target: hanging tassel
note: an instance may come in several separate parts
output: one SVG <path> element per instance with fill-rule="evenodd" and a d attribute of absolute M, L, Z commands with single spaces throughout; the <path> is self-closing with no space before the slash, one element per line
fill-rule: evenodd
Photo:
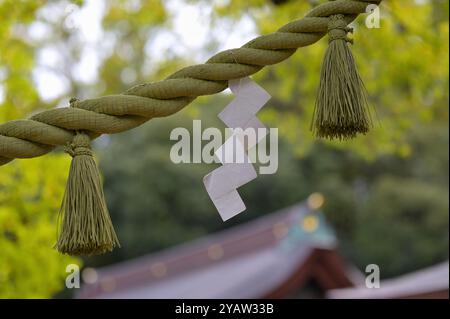
<path fill-rule="evenodd" d="M 371 125 L 371 118 L 368 106 L 366 90 L 357 70 L 353 56 L 349 48 L 348 43 L 353 43 L 353 40 L 347 37 L 347 32 L 353 32 L 353 29 L 348 27 L 342 14 L 330 16 L 330 21 L 328 26 L 329 40 L 329 44 L 322 64 L 319 88 L 317 96 L 311 129 L 317 137 L 332 139 L 336 138 L 341 140 L 346 139 L 353 138 L 359 133 L 364 134 L 368 132 Z"/>
<path fill-rule="evenodd" d="M 59 252 L 71 255 L 95 255 L 104 253 L 110 251 L 116 246 L 120 247 L 107 207 L 104 196 L 100 175 L 92 154 L 90 143 L 90 137 L 86 134 L 82 132 L 77 132 L 72 141 L 64 150 L 73 158 L 71 164 L 63 200 L 59 215 L 59 220 L 62 220 L 57 242 L 55 247 Z M 74 106 L 76 99 L 71 99 L 71 106 Z"/>

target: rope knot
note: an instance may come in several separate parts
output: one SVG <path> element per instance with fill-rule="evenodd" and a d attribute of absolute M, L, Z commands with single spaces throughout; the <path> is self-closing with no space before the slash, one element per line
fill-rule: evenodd
<path fill-rule="evenodd" d="M 78 98 L 72 97 L 69 101 L 70 107 L 76 107 L 76 106 L 75 104 L 79 101 Z"/>
<path fill-rule="evenodd" d="M 77 133 L 74 137 L 71 143 L 68 144 L 64 149 L 64 151 L 70 155 L 72 157 L 80 156 L 81 155 L 92 156 L 93 154 L 90 145 L 90 139 L 88 135 L 83 133 Z"/>
<path fill-rule="evenodd" d="M 346 22 L 344 19 L 344 15 L 340 14 L 336 14 L 338 15 L 333 15 L 329 17 L 330 20 L 328 24 L 329 43 L 335 40 L 340 39 L 353 44 L 353 39 L 348 38 L 347 34 L 353 32 L 353 28 L 348 27 Z"/>
<path fill-rule="evenodd" d="M 69 143 L 64 147 L 64 151 L 72 157 L 74 157 L 82 155 L 91 156 L 93 155 L 90 144 L 91 141 L 89 136 L 87 134 L 77 131 L 71 143 Z M 73 96 L 69 101 L 70 107 L 77 107 L 78 99 Z"/>

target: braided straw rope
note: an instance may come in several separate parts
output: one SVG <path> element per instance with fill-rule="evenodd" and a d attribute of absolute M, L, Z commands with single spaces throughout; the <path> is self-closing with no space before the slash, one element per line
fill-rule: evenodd
<path fill-rule="evenodd" d="M 44 111 L 24 120 L 14 120 L 0 125 L 0 167 L 16 158 L 29 158 L 41 156 L 49 152 L 58 145 L 64 145 L 71 141 L 77 130 L 87 131 L 91 138 L 95 138 L 102 134 L 116 133 L 132 129 L 155 117 L 163 117 L 176 113 L 199 96 L 215 94 L 227 88 L 228 80 L 245 77 L 254 74 L 265 66 L 279 63 L 292 55 L 297 48 L 313 44 L 323 37 L 327 32 L 330 15 L 343 14 L 348 25 L 361 13 L 365 13 L 368 3 L 379 4 L 382 0 L 338 0 L 319 5 L 311 10 L 304 18 L 290 22 L 273 33 L 255 38 L 240 48 L 223 51 L 210 58 L 206 63 L 183 68 L 162 81 L 143 84 L 132 87 L 122 94 L 105 96 L 81 101 L 76 101 L 74 107 L 59 108 Z"/>

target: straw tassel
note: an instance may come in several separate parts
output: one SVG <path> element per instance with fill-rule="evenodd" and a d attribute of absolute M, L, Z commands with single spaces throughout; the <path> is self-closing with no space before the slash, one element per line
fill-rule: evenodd
<path fill-rule="evenodd" d="M 347 37 L 347 33 L 354 30 L 348 27 L 343 15 L 339 14 L 330 16 L 330 21 L 328 26 L 329 40 L 329 44 L 322 64 L 319 88 L 317 96 L 311 129 L 317 137 L 332 139 L 336 138 L 341 140 L 346 139 L 353 138 L 359 133 L 365 134 L 369 131 L 371 124 L 371 118 L 368 106 L 366 89 L 356 67 L 355 62 L 348 43 L 353 43 L 353 41 Z"/>
<path fill-rule="evenodd" d="M 77 132 L 72 141 L 66 148 L 65 151 L 72 156 L 72 160 L 67 183 L 62 204 L 59 215 L 61 222 L 57 242 L 55 247 L 59 252 L 71 255 L 95 255 L 104 253 L 110 251 L 116 246 L 120 246 L 107 207 L 104 196 L 100 175 L 92 154 L 90 143 L 90 137 L 86 134 L 82 132 Z M 72 99 L 71 106 L 77 101 Z"/>

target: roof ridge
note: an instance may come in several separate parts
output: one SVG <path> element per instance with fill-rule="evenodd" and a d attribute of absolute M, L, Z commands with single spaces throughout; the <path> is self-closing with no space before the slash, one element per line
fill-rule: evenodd
<path fill-rule="evenodd" d="M 307 207 L 303 201 L 281 209 L 272 213 L 269 213 L 261 217 L 253 219 L 242 224 L 230 227 L 192 240 L 188 242 L 183 243 L 164 249 L 110 265 L 97 268 L 97 272 L 105 276 L 115 275 L 113 273 L 119 273 L 126 268 L 128 273 L 132 267 L 136 267 L 136 272 L 145 265 L 157 260 L 160 261 L 163 259 L 170 261 L 169 257 L 181 253 L 176 259 L 180 259 L 200 253 L 208 249 L 208 247 L 214 244 L 229 244 L 241 241 L 243 239 L 258 235 L 267 228 L 285 220 L 289 220 L 293 213 L 300 211 L 304 215 L 307 211 Z M 227 242 L 228 238 L 233 239 Z M 235 236 L 230 236 L 231 233 Z M 236 236 L 238 234 L 241 236 Z"/>

